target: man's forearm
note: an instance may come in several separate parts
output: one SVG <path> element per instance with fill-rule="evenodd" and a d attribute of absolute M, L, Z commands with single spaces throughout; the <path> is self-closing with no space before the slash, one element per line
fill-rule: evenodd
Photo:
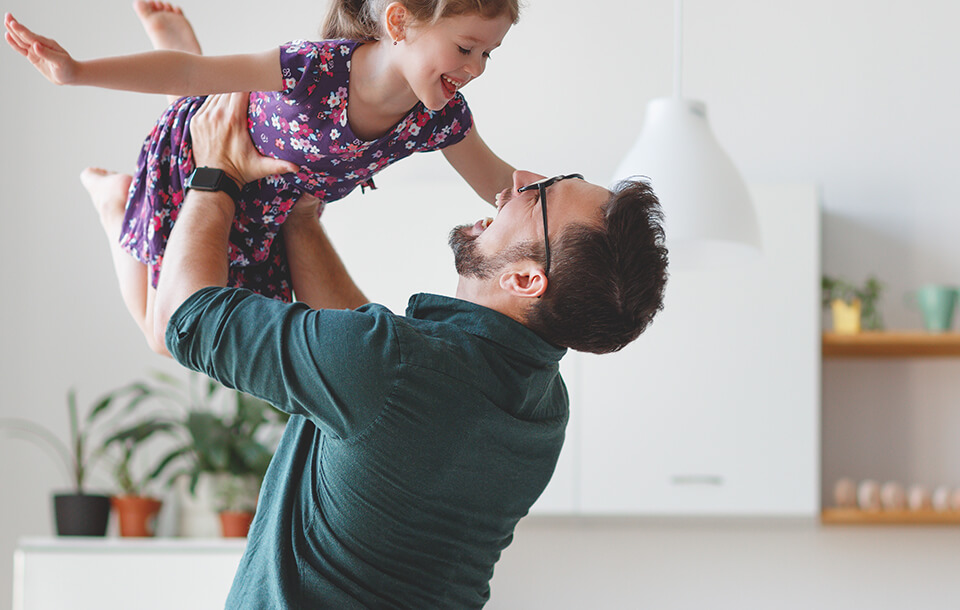
<path fill-rule="evenodd" d="M 297 299 L 315 309 L 352 309 L 367 303 L 368 299 L 353 281 L 314 213 L 294 210 L 283 226 L 286 250 L 294 291 Z"/>
<path fill-rule="evenodd" d="M 196 291 L 207 286 L 225 286 L 228 278 L 228 242 L 234 211 L 234 203 L 229 196 L 221 192 L 206 192 L 190 190 L 187 194 L 167 244 L 157 290 L 155 309 L 155 334 L 158 341 L 164 343 L 166 327 L 174 312 Z"/>

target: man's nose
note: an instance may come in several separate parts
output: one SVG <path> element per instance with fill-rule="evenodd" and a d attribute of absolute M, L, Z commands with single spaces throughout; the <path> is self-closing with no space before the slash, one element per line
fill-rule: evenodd
<path fill-rule="evenodd" d="M 532 172 L 522 170 L 516 170 L 513 174 L 513 187 L 515 192 L 522 187 L 545 178 L 546 177 Z"/>

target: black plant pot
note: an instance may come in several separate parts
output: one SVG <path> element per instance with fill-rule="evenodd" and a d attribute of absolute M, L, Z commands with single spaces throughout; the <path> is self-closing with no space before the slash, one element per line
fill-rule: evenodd
<path fill-rule="evenodd" d="M 110 498 L 102 495 L 74 494 L 56 494 L 54 498 L 54 503 L 57 533 L 61 536 L 105 536 L 110 509 Z"/>

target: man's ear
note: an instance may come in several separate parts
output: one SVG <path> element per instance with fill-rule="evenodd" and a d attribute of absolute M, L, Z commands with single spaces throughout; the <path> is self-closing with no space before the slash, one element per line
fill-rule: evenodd
<path fill-rule="evenodd" d="M 385 10 L 385 15 L 387 34 L 394 44 L 405 39 L 406 35 L 406 28 L 408 17 L 408 12 L 406 7 L 400 2 L 391 2 Z"/>
<path fill-rule="evenodd" d="M 548 281 L 544 271 L 541 266 L 536 264 L 532 261 L 527 260 L 515 265 L 511 265 L 501 273 L 499 280 L 500 287 L 511 295 L 523 298 L 538 298 L 545 292 Z"/>

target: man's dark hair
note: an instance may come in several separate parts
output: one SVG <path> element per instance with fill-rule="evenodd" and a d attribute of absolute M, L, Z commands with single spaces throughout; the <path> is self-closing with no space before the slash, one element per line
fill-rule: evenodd
<path fill-rule="evenodd" d="M 526 325 L 552 343 L 579 351 L 601 353 L 616 352 L 639 336 L 662 308 L 668 261 L 662 214 L 658 200 L 648 182 L 627 180 L 617 185 L 611 198 L 603 208 L 602 222 L 596 225 L 579 224 L 566 228 L 556 242 L 546 291 L 527 313 Z"/>

